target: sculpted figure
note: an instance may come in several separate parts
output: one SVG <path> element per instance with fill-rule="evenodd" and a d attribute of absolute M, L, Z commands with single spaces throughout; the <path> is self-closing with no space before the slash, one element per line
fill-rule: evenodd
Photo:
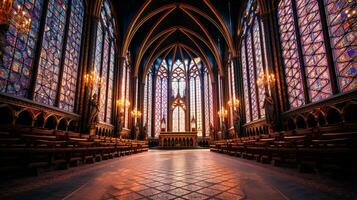
<path fill-rule="evenodd" d="M 272 98 L 267 91 L 266 93 L 265 91 L 265 98 L 263 106 L 264 106 L 265 111 L 265 115 L 266 121 L 269 126 L 271 130 L 275 130 L 276 119 L 276 115 L 274 106 L 274 102 Z"/>
<path fill-rule="evenodd" d="M 97 95 L 98 94 L 93 94 L 93 95 L 90 101 L 90 109 L 89 120 L 89 124 L 96 124 L 99 120 L 98 121 L 99 106 Z"/>

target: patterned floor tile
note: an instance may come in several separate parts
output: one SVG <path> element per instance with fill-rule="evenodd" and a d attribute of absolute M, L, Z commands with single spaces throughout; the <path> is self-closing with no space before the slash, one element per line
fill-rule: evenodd
<path fill-rule="evenodd" d="M 244 198 L 245 197 L 236 194 L 225 192 L 220 194 L 216 196 L 221 199 L 234 200 L 240 200 Z"/>
<path fill-rule="evenodd" d="M 183 196 L 183 198 L 190 200 L 202 200 L 207 199 L 210 197 L 196 192 L 192 192 L 194 193 L 191 193 L 187 195 Z"/>
<path fill-rule="evenodd" d="M 181 188 L 177 188 L 169 191 L 167 192 L 169 193 L 176 196 L 182 196 L 187 194 L 191 192 L 191 191 L 186 190 Z"/>

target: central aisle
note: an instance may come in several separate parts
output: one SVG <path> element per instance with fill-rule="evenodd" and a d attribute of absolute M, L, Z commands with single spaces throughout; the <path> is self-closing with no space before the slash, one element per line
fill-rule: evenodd
<path fill-rule="evenodd" d="M 27 189 L 20 190 L 24 186 L 19 186 L 17 193 L 10 196 L 11 199 L 108 199 L 207 199 L 272 199 L 276 200 L 283 199 L 335 199 L 334 195 L 324 192 L 323 184 L 311 184 L 312 180 L 307 181 L 303 178 L 298 178 L 294 172 L 274 168 L 268 165 L 263 165 L 250 161 L 210 152 L 206 150 L 183 150 L 169 151 L 151 150 L 149 152 L 83 166 L 64 171 L 50 173 L 37 178 L 29 179 L 20 183 L 27 184 Z M 30 184 L 35 182 L 39 184 Z"/>

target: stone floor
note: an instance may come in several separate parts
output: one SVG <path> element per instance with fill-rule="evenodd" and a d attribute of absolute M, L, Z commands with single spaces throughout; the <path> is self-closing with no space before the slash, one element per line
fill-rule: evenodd
<path fill-rule="evenodd" d="M 0 199 L 104 199 L 127 199 L 131 200 L 140 199 L 253 199 L 275 200 L 284 199 L 356 199 L 356 194 L 346 186 L 337 183 L 317 176 L 298 173 L 293 170 L 282 169 L 225 155 L 210 152 L 206 150 L 182 150 L 168 151 L 152 150 L 148 152 L 70 169 L 65 171 L 48 172 L 38 177 L 0 183 Z"/>

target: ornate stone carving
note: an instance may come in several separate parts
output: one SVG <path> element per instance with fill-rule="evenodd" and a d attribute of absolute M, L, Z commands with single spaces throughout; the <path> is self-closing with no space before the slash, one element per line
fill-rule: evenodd
<path fill-rule="evenodd" d="M 263 106 L 264 106 L 265 111 L 265 115 L 266 121 L 269 126 L 269 129 L 272 131 L 276 130 L 276 124 L 277 118 L 275 110 L 275 107 L 273 99 L 269 94 L 268 92 L 265 92 L 265 97 Z"/>

